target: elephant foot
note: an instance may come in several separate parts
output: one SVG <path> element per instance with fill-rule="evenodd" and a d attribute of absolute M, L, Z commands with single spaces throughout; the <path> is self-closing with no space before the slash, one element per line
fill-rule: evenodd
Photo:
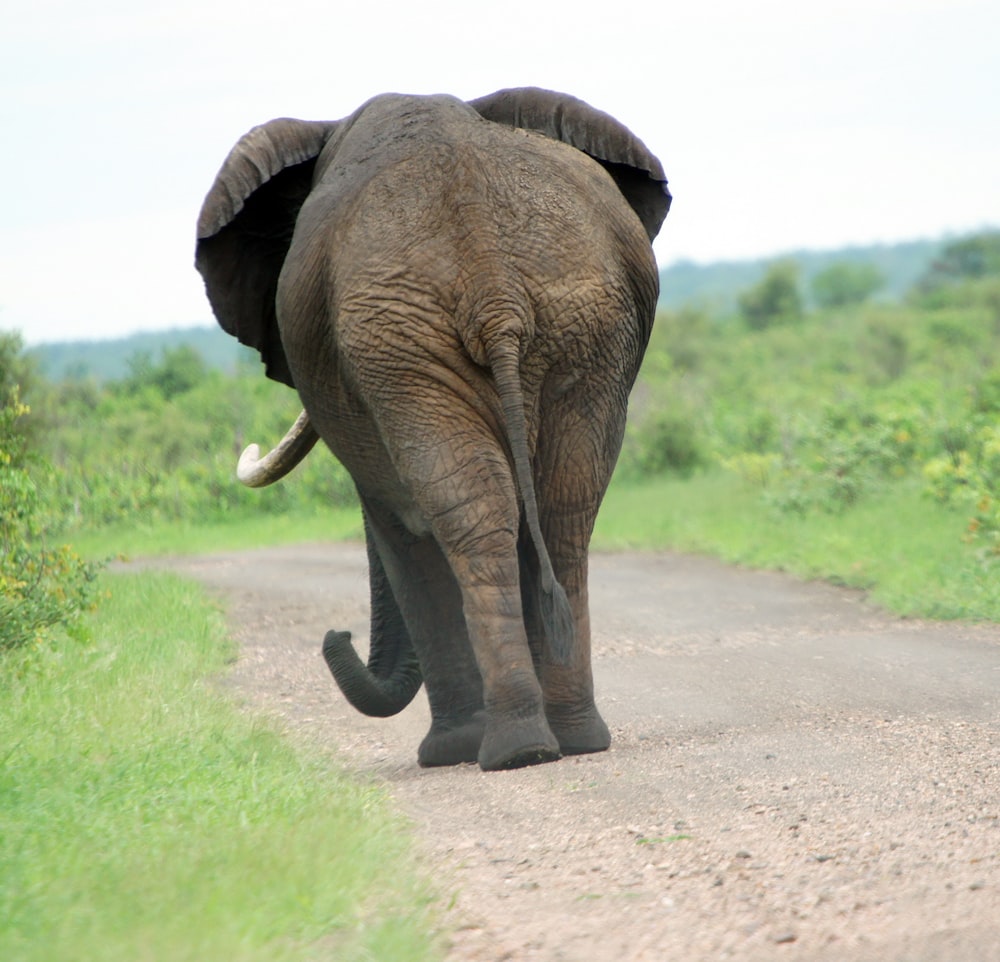
<path fill-rule="evenodd" d="M 418 751 L 418 764 L 422 767 L 435 767 L 455 765 L 477 761 L 486 726 L 485 711 L 479 711 L 466 721 L 456 724 L 434 721 L 430 730 L 423 740 Z"/>
<path fill-rule="evenodd" d="M 546 710 L 549 724 L 558 742 L 562 755 L 575 755 L 605 751 L 610 747 L 611 737 L 608 727 L 595 707 L 592 706 L 584 712 L 569 712 L 550 707 Z"/>
<path fill-rule="evenodd" d="M 478 762 L 484 771 L 506 770 L 555 761 L 561 757 L 560 746 L 542 715 L 541 717 L 515 720 L 499 719 L 489 724 L 478 754 Z"/>

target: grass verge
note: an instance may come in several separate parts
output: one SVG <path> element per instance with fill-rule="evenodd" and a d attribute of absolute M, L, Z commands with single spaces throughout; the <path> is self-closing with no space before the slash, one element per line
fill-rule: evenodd
<path fill-rule="evenodd" d="M 201 554 L 226 550 L 243 550 L 276 545 L 364 538 L 361 509 L 357 505 L 314 513 L 281 515 L 265 514 L 196 524 L 172 522 L 154 522 L 81 531 L 72 535 L 73 548 L 85 558 L 102 559 L 110 557 L 148 557 Z"/>
<path fill-rule="evenodd" d="M 962 540 L 968 513 L 944 506 L 923 495 L 919 481 L 896 482 L 838 515 L 817 511 L 800 514 L 779 511 L 765 504 L 760 491 L 734 475 L 718 472 L 690 479 L 662 478 L 631 484 L 614 484 L 608 493 L 592 540 L 595 549 L 671 549 L 708 554 L 751 567 L 783 570 L 800 577 L 821 579 L 866 590 L 873 601 L 901 615 L 947 619 L 963 618 L 1000 621 L 1000 568 Z"/>
<path fill-rule="evenodd" d="M 211 683 L 233 653 L 220 617 L 195 585 L 166 574 L 108 577 L 109 595 L 92 621 L 92 642 L 12 655 L 0 663 L 0 959 L 22 962 L 77 959 L 279 961 L 310 958 L 426 960 L 439 957 L 432 930 L 429 894 L 417 878 L 405 829 L 379 792 L 331 771 L 329 763 L 292 748 L 273 730 L 240 713 Z"/>

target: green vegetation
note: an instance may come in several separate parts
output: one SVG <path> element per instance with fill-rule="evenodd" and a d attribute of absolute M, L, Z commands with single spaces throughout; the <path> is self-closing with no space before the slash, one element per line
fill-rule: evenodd
<path fill-rule="evenodd" d="M 849 303 L 794 315 L 790 290 L 796 282 L 794 265 L 781 264 L 743 297 L 743 316 L 714 319 L 692 307 L 660 315 L 640 381 L 621 469 L 598 524 L 596 545 L 669 546 L 712 553 L 745 564 L 779 568 L 869 589 L 876 599 L 900 612 L 935 616 L 1000 619 L 1000 375 L 1000 272 L 981 268 L 997 234 L 947 245 L 902 305 Z"/>
<path fill-rule="evenodd" d="M 875 266 L 869 263 L 859 264 L 843 261 L 833 264 L 812 278 L 813 299 L 820 308 L 840 308 L 863 303 L 871 297 L 885 282 L 883 276 Z"/>
<path fill-rule="evenodd" d="M 180 529 L 269 516 L 301 515 L 356 504 L 353 484 L 344 469 L 320 447 L 296 473 L 294 482 L 251 491 L 234 481 L 237 457 L 248 442 L 277 443 L 301 410 L 296 393 L 264 378 L 259 363 L 244 362 L 232 376 L 208 367 L 195 350 L 183 345 L 165 350 L 158 360 L 137 354 L 123 379 L 101 384 L 91 380 L 62 382 L 39 391 L 37 433 L 56 472 L 50 498 L 71 537 L 115 527 L 137 535 L 136 545 L 128 532 L 118 551 L 135 551 L 150 527 Z"/>
<path fill-rule="evenodd" d="M 21 384 L 32 381 L 20 358 L 20 337 L 3 334 L 0 338 L 0 653 L 32 644 L 40 644 L 51 629 L 77 630 L 80 615 L 92 602 L 96 567 L 83 561 L 68 545 L 51 546 L 52 535 L 60 520 L 51 511 L 40 490 L 53 479 L 52 468 L 33 450 L 26 419 L 31 410 L 20 400 Z"/>
<path fill-rule="evenodd" d="M 944 291 L 946 302 L 955 285 L 971 280 L 1000 277 L 1000 231 L 973 235 L 951 243 L 934 259 L 918 281 L 915 289 L 923 296 Z"/>
<path fill-rule="evenodd" d="M 341 777 L 328 758 L 293 748 L 271 729 L 237 710 L 213 683 L 233 655 L 221 618 L 193 585 L 164 574 L 104 577 L 105 600 L 88 620 L 90 643 L 55 639 L 45 648 L 9 652 L 0 664 L 0 958 L 22 962 L 74 959 L 131 960 L 275 960 L 308 958 L 424 960 L 440 957 L 432 933 L 431 896 L 415 872 L 406 832 L 379 791 Z"/>
<path fill-rule="evenodd" d="M 930 502 L 920 480 L 912 478 L 870 495 L 844 513 L 781 511 L 767 502 L 757 481 L 746 480 L 720 468 L 691 479 L 662 477 L 613 485 L 599 517 L 593 544 L 598 550 L 656 549 L 668 546 L 684 551 L 707 554 L 748 567 L 784 570 L 801 578 L 817 578 L 865 591 L 873 601 L 897 612 L 920 617 L 1000 620 L 1000 571 L 995 560 L 984 556 L 961 536 L 969 517 L 964 509 Z"/>
<path fill-rule="evenodd" d="M 13 335 L 0 339 L 0 796 L 0 959 L 301 959 L 321 954 L 350 959 L 436 959 L 428 896 L 409 861 L 407 834 L 378 793 L 337 774 L 331 760 L 291 749 L 277 734 L 241 714 L 212 687 L 232 655 L 220 619 L 196 587 L 162 575 L 104 577 L 75 551 L 98 557 L 142 550 L 206 550 L 225 541 L 252 544 L 317 535 L 316 515 L 323 512 L 330 534 L 358 534 L 360 525 L 349 478 L 328 458 L 276 499 L 239 490 L 231 474 L 242 431 L 278 438 L 298 409 L 294 395 L 242 369 L 230 376 L 208 370 L 197 351 L 180 344 L 157 359 L 136 354 L 121 381 L 47 383 Z"/>
<path fill-rule="evenodd" d="M 781 260 L 793 260 L 800 270 L 807 303 L 810 292 L 815 297 L 815 283 L 817 276 L 836 266 L 848 265 L 876 272 L 883 282 L 877 290 L 877 297 L 883 302 L 899 302 L 909 292 L 947 245 L 946 240 L 925 240 L 898 244 L 855 247 L 832 251 L 795 251 L 783 256 Z M 699 264 L 682 261 L 661 270 L 660 308 L 670 311 L 693 305 L 715 317 L 722 317 L 736 313 L 739 295 L 760 281 L 774 261 L 770 259 Z M 824 306 L 815 301 L 809 307 Z"/>
<path fill-rule="evenodd" d="M 318 504 L 312 511 L 294 510 L 284 514 L 255 514 L 200 523 L 192 519 L 167 524 L 157 521 L 133 524 L 121 523 L 95 529 L 81 529 L 74 535 L 73 546 L 84 558 L 103 559 L 120 556 L 141 557 L 200 554 L 224 550 L 246 550 L 282 544 L 304 544 L 316 542 L 363 539 L 363 523 L 358 506 L 335 507 L 327 509 Z"/>
<path fill-rule="evenodd" d="M 135 334 L 114 340 L 64 342 L 39 345 L 28 350 L 28 357 L 46 379 L 55 382 L 69 379 L 79 381 L 92 379 L 100 383 L 121 380 L 138 357 L 155 359 L 180 345 L 194 350 L 209 368 L 232 375 L 251 353 L 215 324 L 204 326 Z"/>
<path fill-rule="evenodd" d="M 794 323 L 802 318 L 804 307 L 799 287 L 799 268 L 793 260 L 780 260 L 770 265 L 761 281 L 741 294 L 738 300 L 741 316 L 749 329 L 760 330 L 776 325 Z"/>

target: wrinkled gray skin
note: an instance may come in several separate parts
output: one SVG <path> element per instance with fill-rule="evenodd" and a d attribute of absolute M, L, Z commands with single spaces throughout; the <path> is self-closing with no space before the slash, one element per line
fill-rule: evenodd
<path fill-rule="evenodd" d="M 484 770 L 514 767 L 607 748 L 611 737 L 593 701 L 586 561 L 592 528 L 622 442 L 627 401 L 652 325 L 659 284 L 651 245 L 671 201 L 659 162 L 631 133 L 607 115 L 565 95 L 530 88 L 504 91 L 467 103 L 445 96 L 380 95 L 337 123 L 275 120 L 251 131 L 232 150 L 205 201 L 199 222 L 197 262 L 220 325 L 261 353 L 268 375 L 297 389 L 312 427 L 354 477 L 364 511 L 371 579 L 372 645 L 367 667 L 356 657 L 347 632 L 328 632 L 323 653 L 349 701 L 367 714 L 386 715 L 402 710 L 424 682 L 434 720 L 417 756 L 422 766 L 478 761 Z"/>

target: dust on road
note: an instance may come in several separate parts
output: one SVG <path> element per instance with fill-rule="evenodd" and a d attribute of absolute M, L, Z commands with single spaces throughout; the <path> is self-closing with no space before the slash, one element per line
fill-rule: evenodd
<path fill-rule="evenodd" d="M 353 770 L 382 782 L 414 824 L 422 852 L 445 899 L 454 962 L 706 959 L 919 962 L 1000 959 L 1000 627 L 899 621 L 870 608 L 855 594 L 778 575 L 729 568 L 708 560 L 665 554 L 595 555 L 590 566 L 597 698 L 615 740 L 610 752 L 512 772 L 483 774 L 474 766 L 420 771 L 415 750 L 429 723 L 424 695 L 393 720 L 363 719 L 343 701 L 319 654 L 327 628 L 351 629 L 362 649 L 368 636 L 365 549 L 354 544 L 260 550 L 169 562 L 169 566 L 198 578 L 222 599 L 242 650 L 231 681 L 255 708 L 277 716 L 295 734 L 337 748 Z"/>

